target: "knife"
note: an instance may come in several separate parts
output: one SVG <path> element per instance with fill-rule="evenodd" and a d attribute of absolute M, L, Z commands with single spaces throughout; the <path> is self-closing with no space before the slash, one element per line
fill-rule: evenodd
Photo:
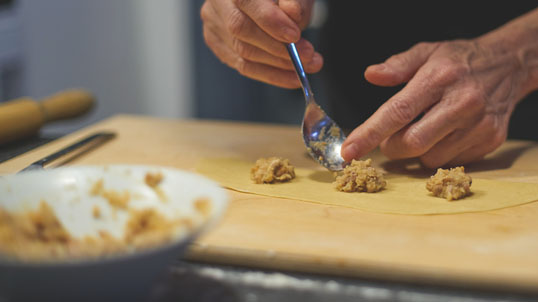
<path fill-rule="evenodd" d="M 34 162 L 19 172 L 23 172 L 44 169 L 45 165 L 46 165 L 59 158 L 78 151 L 77 153 L 73 155 L 70 159 L 80 155 L 94 148 L 115 137 L 117 135 L 112 132 L 98 132 L 80 140 L 62 149 L 39 160 Z"/>

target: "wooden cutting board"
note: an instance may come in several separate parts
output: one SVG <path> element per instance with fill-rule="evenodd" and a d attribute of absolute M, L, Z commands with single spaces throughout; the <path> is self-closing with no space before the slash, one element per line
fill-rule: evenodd
<path fill-rule="evenodd" d="M 538 292 L 538 202 L 489 212 L 449 215 L 414 216 L 382 214 L 292 200 L 266 197 L 229 191 L 231 202 L 226 215 L 218 227 L 192 244 L 187 257 L 196 260 L 219 263 L 361 277 L 450 285 L 531 291 Z M 32 162 L 61 148 L 96 130 L 111 130 L 117 132 L 117 138 L 69 163 L 73 164 L 114 164 L 119 163 L 164 165 L 194 171 L 197 160 L 206 157 L 240 157 L 251 160 L 272 155 L 287 157 L 298 167 L 316 167 L 305 153 L 298 127 L 225 122 L 168 120 L 138 116 L 120 115 L 104 121 L 29 152 L 0 165 L 0 174 L 16 172 Z M 467 168 L 474 177 L 526 182 L 538 184 L 538 142 L 512 141 L 507 143 L 485 160 Z M 389 162 L 377 151 L 370 154 L 375 162 L 398 173 L 406 162 Z"/>

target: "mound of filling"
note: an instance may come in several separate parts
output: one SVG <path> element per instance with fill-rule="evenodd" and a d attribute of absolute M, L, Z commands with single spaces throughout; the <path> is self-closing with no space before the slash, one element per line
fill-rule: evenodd
<path fill-rule="evenodd" d="M 429 180 L 426 184 L 426 189 L 431 192 L 436 196 L 444 198 L 450 201 L 460 199 L 468 196 L 471 192 L 470 188 L 472 183 L 472 178 L 465 174 L 464 167 L 461 166 L 449 169 L 438 169 L 435 175 L 431 176 Z"/>
<path fill-rule="evenodd" d="M 357 160 L 353 160 L 350 165 L 346 166 L 341 174 L 336 177 L 335 185 L 337 190 L 345 192 L 364 192 L 373 193 L 382 190 L 387 184 L 382 173 L 376 170 L 371 164 L 372 163 L 371 158 L 363 161 Z"/>
<path fill-rule="evenodd" d="M 256 184 L 269 183 L 286 182 L 291 180 L 291 179 L 295 178 L 295 172 L 294 167 L 290 164 L 288 159 L 286 159 L 279 157 L 271 157 L 267 158 L 261 158 L 256 161 L 255 166 L 251 168 L 251 178 Z"/>

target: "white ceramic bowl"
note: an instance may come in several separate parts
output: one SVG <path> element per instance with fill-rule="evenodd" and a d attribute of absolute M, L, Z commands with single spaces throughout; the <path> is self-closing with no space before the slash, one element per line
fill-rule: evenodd
<path fill-rule="evenodd" d="M 104 197 L 90 193 L 96 182 L 102 180 L 104 189 L 121 192 L 128 191 L 131 197 L 128 208 L 152 208 L 169 218 L 185 217 L 194 222 L 195 227 L 191 230 L 184 229 L 176 234 L 172 242 L 150 249 L 143 249 L 132 252 L 115 254 L 103 257 L 34 262 L 23 262 L 0 256 L 0 300 L 101 300 L 105 299 L 122 300 L 144 300 L 155 278 L 182 253 L 193 239 L 216 224 L 225 211 L 228 201 L 226 192 L 214 182 L 194 173 L 158 166 L 126 165 L 109 165 L 107 166 L 78 166 L 28 172 L 0 177 L 0 207 L 11 212 L 18 212 L 31 209 L 36 209 L 42 200 L 46 201 L 60 221 L 73 237 L 82 238 L 86 235 L 97 235 L 99 230 L 104 230 L 114 236 L 122 237 L 125 223 L 128 217 L 126 211 L 115 211 Z M 211 211 L 205 219 L 194 207 L 194 201 L 199 198 L 208 198 L 211 202 Z M 160 193 L 145 183 L 146 173 L 162 173 L 163 179 L 160 185 Z M 97 204 L 101 210 L 101 216 L 98 220 L 93 216 L 92 207 Z M 163 203 L 162 196 L 166 196 L 167 201 Z"/>

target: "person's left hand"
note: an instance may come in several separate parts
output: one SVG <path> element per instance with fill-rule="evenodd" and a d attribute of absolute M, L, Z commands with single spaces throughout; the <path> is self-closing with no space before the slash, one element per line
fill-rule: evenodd
<path fill-rule="evenodd" d="M 391 86 L 407 83 L 405 87 L 387 101 L 366 121 L 352 132 L 342 146 L 342 156 L 347 161 L 360 158 L 379 145 L 382 152 L 391 159 L 419 157 L 424 165 L 431 168 L 446 165 L 459 165 L 480 159 L 501 145 L 506 139 L 509 119 L 517 102 L 528 92 L 521 83 L 525 82 L 525 71 L 515 52 L 507 51 L 495 51 L 490 47 L 482 46 L 479 39 L 431 43 L 419 43 L 407 51 L 391 57 L 383 63 L 370 66 L 365 73 L 366 80 L 378 86 Z"/>

